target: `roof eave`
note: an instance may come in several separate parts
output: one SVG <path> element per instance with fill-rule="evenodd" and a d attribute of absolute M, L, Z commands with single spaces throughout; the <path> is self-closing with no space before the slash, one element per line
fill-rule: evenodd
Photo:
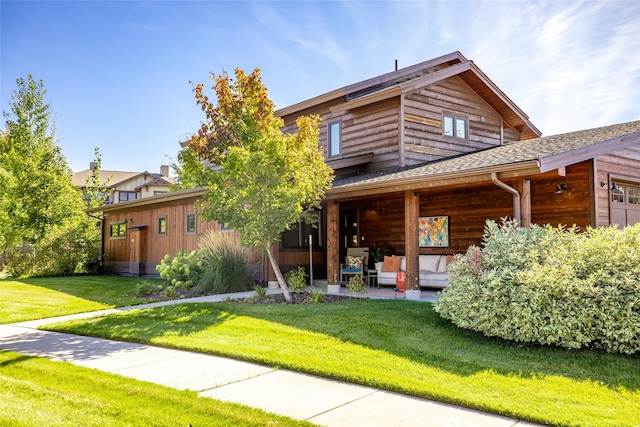
<path fill-rule="evenodd" d="M 440 187 L 450 185 L 474 182 L 491 181 L 491 174 L 496 173 L 501 179 L 527 176 L 540 173 L 540 165 L 536 159 L 524 162 L 480 168 L 476 169 L 410 177 L 393 180 L 359 184 L 350 184 L 339 187 L 334 187 L 327 191 L 326 200 L 333 200 L 357 196 L 363 196 L 429 188 Z"/>

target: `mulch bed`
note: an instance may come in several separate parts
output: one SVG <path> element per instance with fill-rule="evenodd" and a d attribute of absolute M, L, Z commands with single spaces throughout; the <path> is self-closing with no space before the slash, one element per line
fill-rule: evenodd
<path fill-rule="evenodd" d="M 345 295 L 327 294 L 316 296 L 310 292 L 302 292 L 300 293 L 291 293 L 293 304 L 320 303 L 324 303 L 349 300 L 354 298 Z M 175 291 L 175 297 L 169 299 L 162 289 L 144 297 L 150 301 L 161 301 L 176 300 L 206 296 L 210 294 L 203 294 L 195 292 L 194 288 L 184 289 L 178 287 Z M 282 294 L 274 294 L 261 297 L 255 296 L 248 298 L 229 299 L 229 302 L 256 304 L 286 304 L 286 300 Z"/>
<path fill-rule="evenodd" d="M 316 298 L 311 292 L 302 292 L 300 293 L 291 293 L 292 301 L 293 304 L 324 303 L 342 301 L 354 299 L 352 297 L 344 295 L 328 294 L 324 294 L 320 295 Z M 232 302 L 252 304 L 286 304 L 287 302 L 282 294 L 274 294 L 261 297 L 256 296 L 249 298 L 235 299 L 230 301 Z"/>

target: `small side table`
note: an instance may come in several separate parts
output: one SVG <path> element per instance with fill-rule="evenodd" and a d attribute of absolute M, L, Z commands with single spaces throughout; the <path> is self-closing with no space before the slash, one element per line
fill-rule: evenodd
<path fill-rule="evenodd" d="M 368 270 L 367 273 L 367 284 L 370 288 L 372 286 L 372 282 L 374 282 L 379 286 L 377 283 L 377 270 L 373 269 L 374 270 Z"/>

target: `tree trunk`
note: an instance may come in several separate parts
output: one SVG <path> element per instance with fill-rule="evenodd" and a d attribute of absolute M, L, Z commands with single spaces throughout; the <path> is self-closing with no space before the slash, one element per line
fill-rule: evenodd
<path fill-rule="evenodd" d="M 283 292 L 284 297 L 287 303 L 293 303 L 288 287 L 273 252 L 272 245 L 266 243 L 264 246 L 279 284 Z"/>

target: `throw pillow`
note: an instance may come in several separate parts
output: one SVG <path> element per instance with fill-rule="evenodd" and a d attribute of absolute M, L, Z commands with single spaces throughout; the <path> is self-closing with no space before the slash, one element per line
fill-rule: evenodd
<path fill-rule="evenodd" d="M 363 261 L 363 257 L 352 256 L 348 256 L 347 258 L 348 260 L 347 267 L 351 269 L 362 269 Z"/>
<path fill-rule="evenodd" d="M 400 266 L 402 261 L 402 257 L 393 257 L 385 256 L 384 259 L 383 268 L 383 272 L 396 272 L 400 271 Z"/>

